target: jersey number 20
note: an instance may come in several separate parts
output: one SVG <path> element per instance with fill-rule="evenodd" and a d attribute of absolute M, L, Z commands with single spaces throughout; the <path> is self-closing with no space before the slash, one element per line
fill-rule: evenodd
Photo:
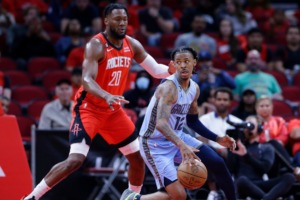
<path fill-rule="evenodd" d="M 111 86 L 119 86 L 120 82 L 120 78 L 121 78 L 122 71 L 114 71 L 112 74 L 112 78 L 108 85 Z"/>

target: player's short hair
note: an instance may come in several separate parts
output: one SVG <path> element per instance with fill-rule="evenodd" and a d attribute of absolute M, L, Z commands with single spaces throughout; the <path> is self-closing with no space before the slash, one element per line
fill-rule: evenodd
<path fill-rule="evenodd" d="M 171 55 L 171 59 L 174 60 L 176 54 L 179 53 L 184 53 L 188 52 L 192 54 L 193 58 L 197 60 L 198 62 L 198 54 L 193 48 L 185 46 L 177 48 L 176 49 L 172 51 Z"/>
<path fill-rule="evenodd" d="M 233 100 L 233 95 L 232 90 L 226 87 L 219 87 L 218 89 L 217 87 L 214 93 L 214 97 L 216 98 L 218 93 L 227 93 L 228 94 L 231 101 Z"/>
<path fill-rule="evenodd" d="M 111 14 L 113 10 L 118 9 L 124 9 L 128 17 L 128 11 L 126 7 L 124 5 L 116 3 L 112 3 L 110 4 L 109 4 L 105 7 L 104 12 L 104 17 L 106 17 L 110 14 Z"/>

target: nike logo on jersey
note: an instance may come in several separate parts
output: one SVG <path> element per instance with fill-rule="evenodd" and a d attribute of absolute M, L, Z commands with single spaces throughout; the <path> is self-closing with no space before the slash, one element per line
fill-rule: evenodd
<path fill-rule="evenodd" d="M 109 52 L 113 50 L 113 48 L 108 49 L 107 47 L 107 52 Z"/>
<path fill-rule="evenodd" d="M 129 47 L 125 47 L 124 50 L 124 52 L 130 52 L 130 48 Z"/>

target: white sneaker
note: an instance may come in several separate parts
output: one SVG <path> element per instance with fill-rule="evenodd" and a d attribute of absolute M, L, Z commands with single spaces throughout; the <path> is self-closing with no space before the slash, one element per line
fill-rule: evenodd
<path fill-rule="evenodd" d="M 221 197 L 220 196 L 217 191 L 211 190 L 208 195 L 207 198 L 207 200 L 217 200 Z"/>

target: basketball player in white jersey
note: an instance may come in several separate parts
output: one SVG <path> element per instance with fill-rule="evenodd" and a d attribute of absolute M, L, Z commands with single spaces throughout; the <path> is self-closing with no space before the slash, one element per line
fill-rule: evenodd
<path fill-rule="evenodd" d="M 182 200 L 186 199 L 186 193 L 184 188 L 177 179 L 177 172 L 174 163 L 188 162 L 189 164 L 193 163 L 195 159 L 201 160 L 212 173 L 216 176 L 217 182 L 223 190 L 228 200 L 236 200 L 234 185 L 229 172 L 222 158 L 214 151 L 209 147 L 193 137 L 183 132 L 183 127 L 186 121 L 189 127 L 201 135 L 222 145 L 233 150 L 236 145 L 235 141 L 228 136 L 220 137 L 208 130 L 198 119 L 197 100 L 200 94 L 199 86 L 190 78 L 193 70 L 197 62 L 197 54 L 191 47 L 182 47 L 175 49 L 171 56 L 176 68 L 176 73 L 168 77 L 157 89 L 148 107 L 142 127 L 140 131 L 140 151 L 143 158 L 155 179 L 158 192 L 151 194 L 141 195 L 128 189 L 123 192 L 121 200 L 131 200 L 162 199 Z"/>

